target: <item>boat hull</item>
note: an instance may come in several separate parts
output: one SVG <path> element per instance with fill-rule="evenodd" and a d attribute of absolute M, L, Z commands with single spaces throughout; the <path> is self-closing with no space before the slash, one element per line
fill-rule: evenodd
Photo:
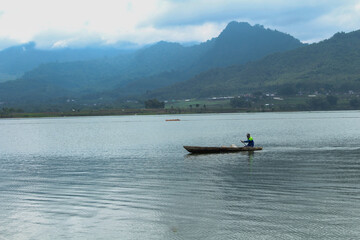
<path fill-rule="evenodd" d="M 217 153 L 229 153 L 233 152 L 250 151 L 257 151 L 262 150 L 262 147 L 208 147 L 190 146 L 184 146 L 184 147 L 188 152 L 198 154 Z"/>

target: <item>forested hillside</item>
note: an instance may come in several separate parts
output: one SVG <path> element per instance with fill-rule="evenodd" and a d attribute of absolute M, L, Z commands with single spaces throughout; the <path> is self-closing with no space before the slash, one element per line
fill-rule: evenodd
<path fill-rule="evenodd" d="M 258 61 L 252 62 L 247 64 L 215 69 L 202 73 L 187 81 L 150 93 L 147 97 L 172 98 L 208 97 L 213 96 L 235 95 L 243 93 L 250 93 L 256 91 L 268 91 L 277 92 L 283 94 L 294 94 L 300 92 L 312 92 L 316 91 L 331 92 L 346 92 L 350 90 L 356 91 L 360 90 L 360 31 L 356 31 L 347 34 L 343 33 L 337 33 L 330 39 L 282 53 L 273 54 Z"/>

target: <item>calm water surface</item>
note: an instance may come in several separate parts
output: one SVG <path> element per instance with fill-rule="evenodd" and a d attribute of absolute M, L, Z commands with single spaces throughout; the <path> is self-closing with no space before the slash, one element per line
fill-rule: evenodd
<path fill-rule="evenodd" d="M 195 115 L 177 115 L 181 122 L 165 122 L 175 116 L 138 116 L 0 120 L 0 240 L 7 239 L 360 239 L 360 111 L 343 112 L 275 113 Z M 240 153 L 205 155 L 188 155 L 182 145 L 214 146 L 239 144 L 247 132 L 252 133 L 256 145 L 265 147 L 263 151 L 252 154 Z"/>

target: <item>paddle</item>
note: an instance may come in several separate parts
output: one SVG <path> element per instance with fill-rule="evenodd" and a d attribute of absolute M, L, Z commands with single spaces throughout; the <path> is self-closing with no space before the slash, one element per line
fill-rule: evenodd
<path fill-rule="evenodd" d="M 244 144 L 242 145 L 247 146 L 244 142 L 243 140 L 239 140 Z"/>

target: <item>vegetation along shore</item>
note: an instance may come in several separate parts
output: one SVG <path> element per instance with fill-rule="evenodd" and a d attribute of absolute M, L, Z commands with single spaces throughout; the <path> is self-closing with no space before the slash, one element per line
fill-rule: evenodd
<path fill-rule="evenodd" d="M 44 108 L 34 109 L 34 111 L 25 112 L 21 109 L 10 108 L 4 107 L 0 109 L 0 118 L 17 118 L 40 117 L 88 116 L 134 115 L 182 114 L 220 113 L 253 112 L 275 112 L 298 111 L 318 111 L 341 110 L 360 110 L 360 95 L 352 92 L 345 94 L 339 94 L 335 95 L 327 94 L 315 94 L 287 96 L 267 93 L 256 92 L 239 96 L 217 97 L 202 99 L 189 99 L 165 101 L 159 101 L 156 99 L 152 99 L 144 101 L 134 101 L 129 103 L 116 105 L 90 106 L 78 106 L 74 104 L 61 108 L 56 106 Z"/>

